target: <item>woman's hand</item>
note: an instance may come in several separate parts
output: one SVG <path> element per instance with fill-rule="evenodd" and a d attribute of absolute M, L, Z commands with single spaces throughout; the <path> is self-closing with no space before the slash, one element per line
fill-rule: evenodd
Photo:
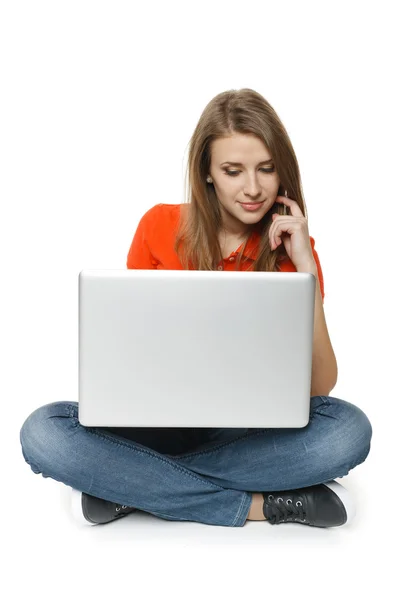
<path fill-rule="evenodd" d="M 274 250 L 283 242 L 285 248 L 288 256 L 294 265 L 297 271 L 316 271 L 316 267 L 310 242 L 307 220 L 296 201 L 284 196 L 277 196 L 276 201 L 284 204 L 290 209 L 291 215 L 272 215 L 273 221 L 270 228 L 269 233 L 271 249 Z"/>

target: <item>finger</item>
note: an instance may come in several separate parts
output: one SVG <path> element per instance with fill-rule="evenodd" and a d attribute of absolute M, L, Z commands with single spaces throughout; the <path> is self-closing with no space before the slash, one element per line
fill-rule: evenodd
<path fill-rule="evenodd" d="M 269 240 L 271 249 L 274 249 L 275 244 L 274 243 L 274 234 L 275 224 L 273 220 L 272 223 L 269 229 L 268 236 L 269 234 Z"/>
<path fill-rule="evenodd" d="M 294 200 L 290 198 L 283 196 L 277 196 L 276 200 L 289 208 L 292 215 L 296 217 L 300 217 L 298 216 L 304 217 L 304 215 L 301 210 L 297 202 Z"/>
<path fill-rule="evenodd" d="M 272 225 L 269 231 L 270 239 L 270 245 L 272 249 L 275 249 L 281 242 L 280 235 L 282 234 L 280 224 L 275 221 Z"/>
<path fill-rule="evenodd" d="M 289 215 L 277 215 L 273 220 L 269 230 L 270 244 L 274 249 L 282 243 L 282 239 L 281 237 L 285 232 L 286 234 L 289 227 L 293 227 L 293 225 L 296 221 L 294 217 Z"/>

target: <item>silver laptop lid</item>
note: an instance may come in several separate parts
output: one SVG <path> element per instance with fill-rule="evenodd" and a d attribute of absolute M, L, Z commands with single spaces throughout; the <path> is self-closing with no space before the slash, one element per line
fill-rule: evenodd
<path fill-rule="evenodd" d="M 309 420 L 314 313 L 315 277 L 309 273 L 287 272 L 233 272 L 170 270 L 85 270 L 79 274 L 79 421 L 86 426 L 142 427 L 305 427 Z"/>

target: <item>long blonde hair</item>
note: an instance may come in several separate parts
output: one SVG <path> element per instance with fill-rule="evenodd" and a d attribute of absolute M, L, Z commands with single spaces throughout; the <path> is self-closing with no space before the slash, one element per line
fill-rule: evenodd
<path fill-rule="evenodd" d="M 185 190 L 189 179 L 188 199 L 182 207 L 174 248 L 184 269 L 215 270 L 218 263 L 223 259 L 218 237 L 222 224 L 220 207 L 213 185 L 207 184 L 206 179 L 210 167 L 211 157 L 210 145 L 216 139 L 237 133 L 256 135 L 263 142 L 270 152 L 280 180 L 278 195 L 283 195 L 286 189 L 289 197 L 297 201 L 302 212 L 307 217 L 306 207 L 303 195 L 299 168 L 296 156 L 288 135 L 276 112 L 263 96 L 248 87 L 238 90 L 228 90 L 217 95 L 208 103 L 201 116 L 189 143 L 188 164 L 185 180 Z M 282 243 L 276 250 L 271 250 L 268 235 L 273 213 L 284 214 L 284 204 L 276 203 L 255 226 L 261 235 L 257 258 L 250 266 L 253 271 L 277 271 L 279 261 L 288 256 Z M 238 270 L 247 243 L 252 233 L 251 229 L 245 239 L 236 264 Z"/>

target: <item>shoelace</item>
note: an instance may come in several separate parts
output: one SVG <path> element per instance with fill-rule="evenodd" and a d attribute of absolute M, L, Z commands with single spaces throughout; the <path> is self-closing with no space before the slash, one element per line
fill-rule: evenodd
<path fill-rule="evenodd" d="M 270 493 L 265 499 L 264 511 L 265 511 L 267 519 L 273 524 L 291 521 L 299 521 L 306 522 L 306 516 L 303 504 L 299 499 L 294 504 L 293 500 L 294 496 L 286 498 L 286 502 L 282 497 L 276 497 Z"/>

